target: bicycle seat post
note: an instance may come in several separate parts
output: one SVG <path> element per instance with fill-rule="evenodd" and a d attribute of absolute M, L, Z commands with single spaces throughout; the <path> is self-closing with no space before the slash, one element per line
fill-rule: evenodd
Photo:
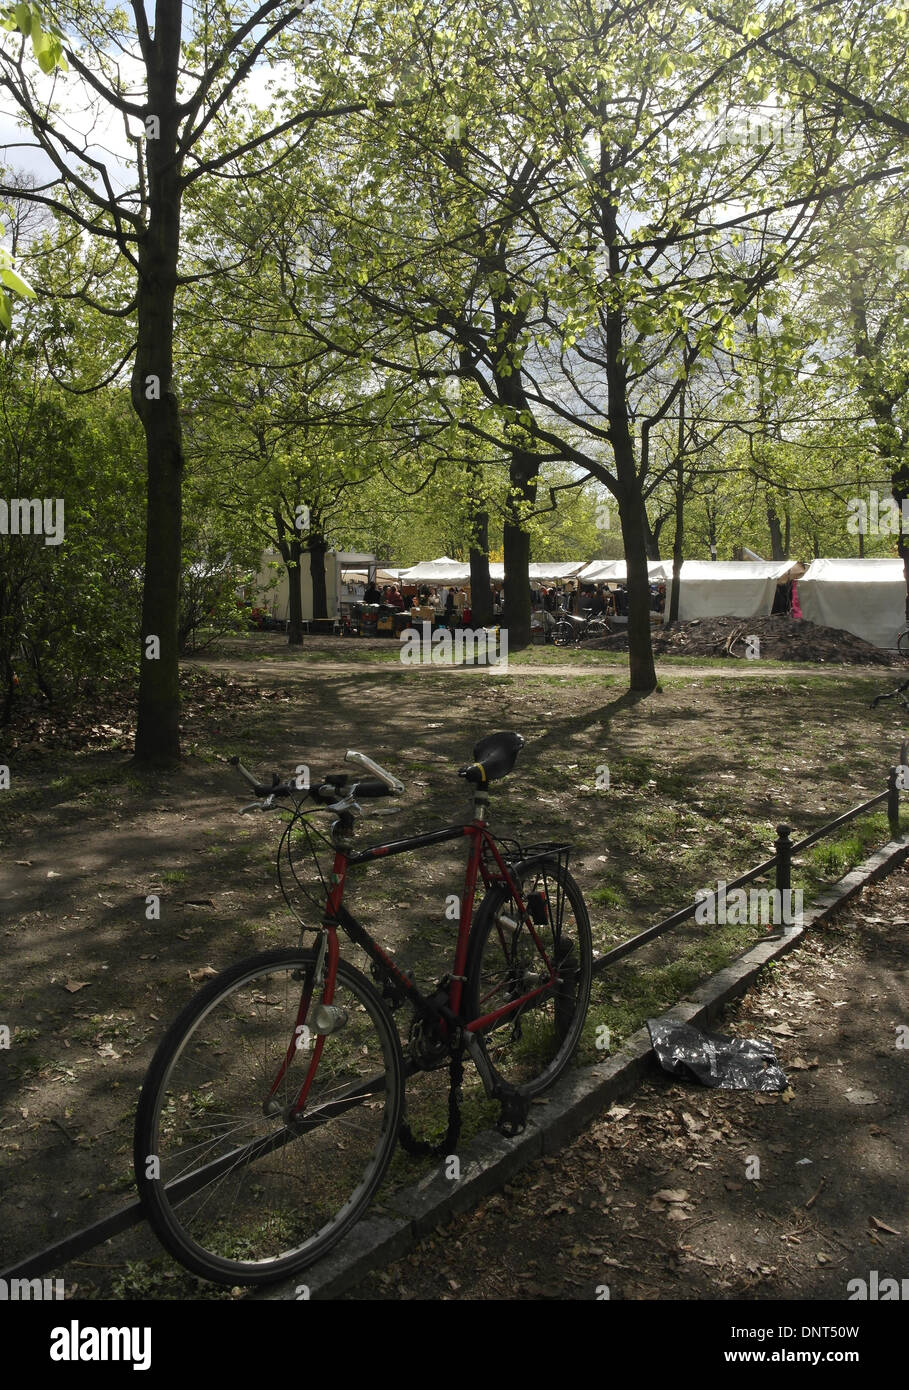
<path fill-rule="evenodd" d="M 486 823 L 487 817 L 487 810 L 490 798 L 487 790 L 477 787 L 474 793 L 474 816 L 475 820 L 481 823 Z"/>

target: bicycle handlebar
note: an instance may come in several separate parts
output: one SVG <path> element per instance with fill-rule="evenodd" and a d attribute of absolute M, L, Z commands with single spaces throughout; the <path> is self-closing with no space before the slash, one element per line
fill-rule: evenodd
<path fill-rule="evenodd" d="M 346 761 L 358 763 L 374 774 L 385 786 L 389 794 L 402 794 L 405 790 L 402 782 L 367 756 L 354 750 L 349 750 L 346 754 Z M 378 795 L 383 793 L 367 792 L 366 795 Z"/>
<path fill-rule="evenodd" d="M 308 796 L 326 809 L 335 810 L 344 809 L 361 798 L 366 799 L 401 794 L 405 786 L 395 777 L 363 754 L 350 750 L 347 755 L 348 760 L 357 762 L 377 774 L 375 778 L 366 778 L 353 782 L 348 788 L 345 778 L 317 783 L 307 788 L 301 787 L 296 779 L 283 783 L 275 772 L 271 785 L 260 783 L 235 755 L 229 759 L 257 796 L 265 799 L 264 803 L 252 803 L 241 810 L 266 809 L 277 798 L 296 796 L 302 799 Z"/>
<path fill-rule="evenodd" d="M 875 708 L 880 702 L 891 699 L 896 697 L 909 688 L 909 680 L 906 680 L 891 691 L 877 696 L 872 700 L 870 707 Z"/>

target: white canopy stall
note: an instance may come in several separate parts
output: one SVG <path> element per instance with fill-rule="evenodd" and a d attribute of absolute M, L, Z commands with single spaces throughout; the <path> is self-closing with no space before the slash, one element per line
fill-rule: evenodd
<path fill-rule="evenodd" d="M 576 578 L 583 583 L 613 582 L 623 584 L 627 581 L 627 566 L 625 560 L 608 560 L 604 561 L 593 561 L 582 569 Z M 648 561 L 648 575 L 650 584 L 666 583 L 671 575 L 672 566 L 671 561 L 657 560 L 659 561 Z"/>
<path fill-rule="evenodd" d="M 432 561 L 422 562 L 398 573 L 400 581 L 406 584 L 465 584 L 470 582 L 470 566 L 444 556 Z M 554 562 L 556 561 L 529 563 L 529 581 L 542 583 L 559 581 L 574 577 L 583 567 L 583 561 Z M 504 564 L 500 562 L 490 562 L 489 567 L 490 581 L 498 583 L 503 582 L 505 577 Z"/>
<path fill-rule="evenodd" d="M 905 626 L 906 583 L 901 559 L 816 559 L 798 582 L 798 596 L 804 619 L 819 625 L 845 630 L 879 647 L 896 648 L 898 634 Z"/>
<path fill-rule="evenodd" d="M 442 585 L 463 582 L 465 578 L 469 578 L 469 566 L 445 556 L 443 556 L 431 561 L 421 562 L 407 569 L 400 571 L 399 582 L 407 585 L 418 584 Z"/>
<path fill-rule="evenodd" d="M 745 618 L 770 615 L 777 585 L 800 571 L 801 566 L 791 561 L 690 561 L 683 561 L 681 569 L 679 604 L 679 621 L 725 616 Z M 670 607 L 672 564 L 667 562 L 667 587 L 666 614 Z"/>

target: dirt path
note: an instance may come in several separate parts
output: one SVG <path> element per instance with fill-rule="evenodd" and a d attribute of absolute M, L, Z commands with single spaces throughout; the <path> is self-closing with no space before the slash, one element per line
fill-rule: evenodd
<path fill-rule="evenodd" d="M 330 675 L 357 675 L 371 679 L 381 676 L 438 676 L 443 668 L 408 666 L 393 660 L 315 661 L 309 659 L 256 661 L 234 657 L 214 658 L 200 658 L 184 661 L 184 667 L 230 674 L 234 678 L 258 682 L 265 678 L 286 681 L 315 674 Z M 722 665 L 656 664 L 660 679 L 714 677 L 737 679 L 767 679 L 770 671 L 776 680 L 817 676 L 823 669 L 816 666 L 779 665 L 769 668 L 758 661 L 738 664 L 731 661 Z M 500 673 L 495 668 L 473 667 L 444 667 L 444 674 L 459 677 L 481 676 L 562 677 L 580 678 L 599 674 L 610 677 L 627 677 L 627 665 L 590 662 L 583 665 L 512 664 Z M 889 675 L 878 668 L 836 666 L 837 677 L 866 679 L 870 673 L 881 679 L 883 689 L 888 683 Z"/>
<path fill-rule="evenodd" d="M 905 1277 L 909 1266 L 909 1197 L 904 1176 L 909 1127 L 906 1103 L 909 1060 L 909 871 L 904 868 L 839 913 L 836 924 L 812 933 L 801 948 L 772 968 L 714 1031 L 771 1038 L 791 1084 L 783 1096 L 717 1091 L 679 1083 L 657 1071 L 632 1100 L 614 1106 L 560 1155 L 536 1163 L 505 1189 L 419 1246 L 410 1256 L 358 1285 L 349 1299 L 459 1299 L 590 1300 L 604 1298 L 662 1300 L 722 1299 L 845 1300 L 859 1288 L 849 1281 Z"/>

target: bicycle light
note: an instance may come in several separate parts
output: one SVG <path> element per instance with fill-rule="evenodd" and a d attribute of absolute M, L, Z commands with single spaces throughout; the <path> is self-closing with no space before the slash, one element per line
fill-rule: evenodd
<path fill-rule="evenodd" d="M 321 1003 L 317 1003 L 310 1010 L 307 1020 L 307 1024 L 314 1033 L 321 1035 L 329 1035 L 343 1028 L 348 1022 L 348 1011 L 338 1006 Z"/>

